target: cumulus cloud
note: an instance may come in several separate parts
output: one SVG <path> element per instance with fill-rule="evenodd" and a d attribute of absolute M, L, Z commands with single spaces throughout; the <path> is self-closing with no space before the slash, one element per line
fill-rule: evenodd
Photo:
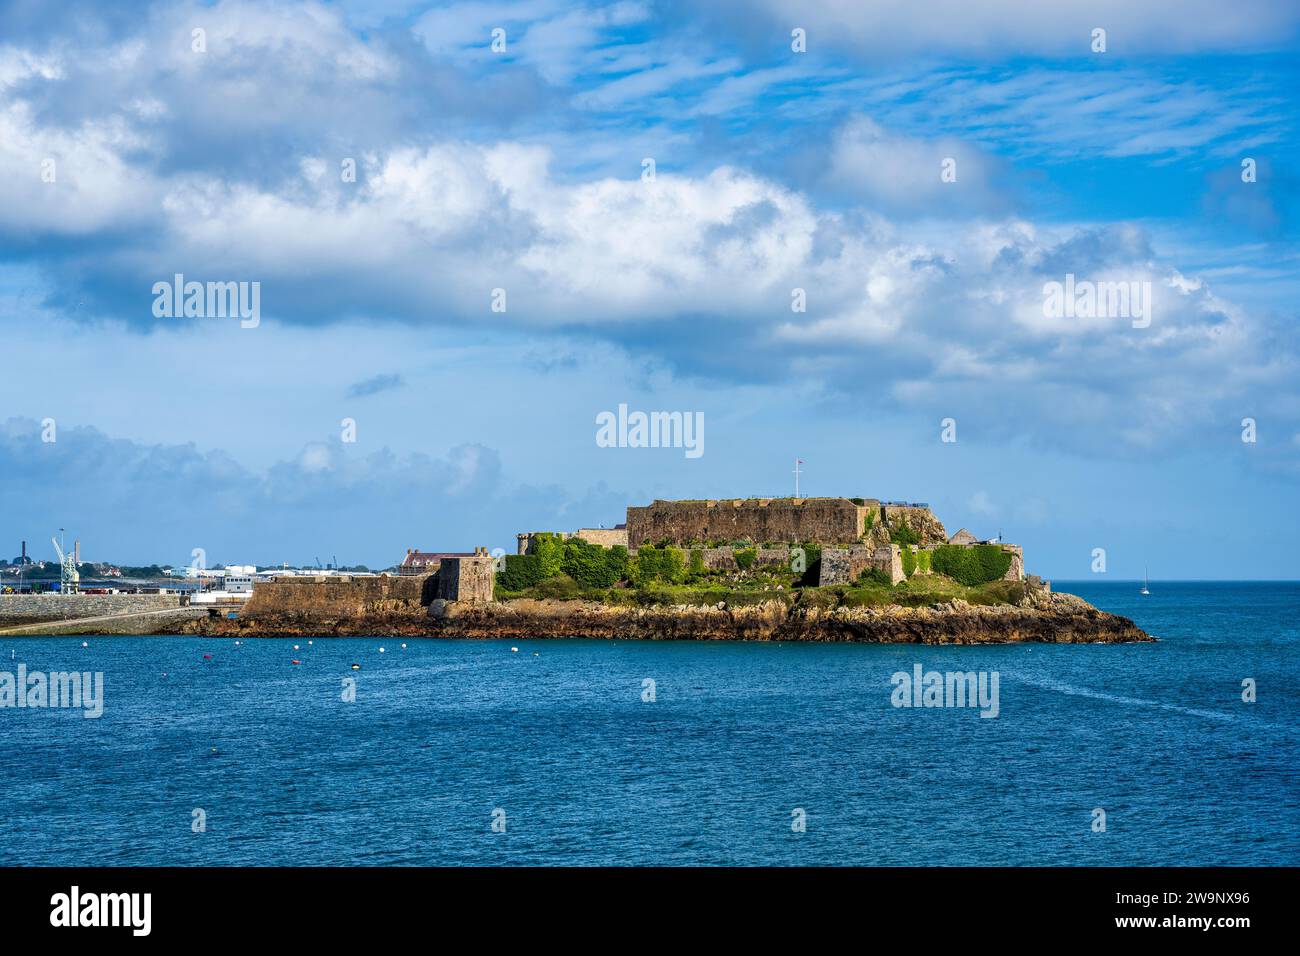
<path fill-rule="evenodd" d="M 165 184 L 160 237 L 144 245 L 126 243 L 65 265 L 129 321 L 152 325 L 150 285 L 179 271 L 196 280 L 259 280 L 263 313 L 274 319 L 306 323 L 379 315 L 417 324 L 502 325 L 585 331 L 699 370 L 701 335 L 731 340 L 707 362 L 737 380 L 772 380 L 794 360 L 833 381 L 870 361 L 872 386 L 896 403 L 947 412 L 954 401 L 976 407 L 1036 400 L 1018 427 L 1034 428 L 1058 440 L 1083 426 L 1096 430 L 1118 417 L 1133 424 L 1120 432 L 1119 444 L 1147 448 L 1175 440 L 1252 389 L 1283 382 L 1296 365 L 1293 347 L 1265 353 L 1267 338 L 1258 320 L 1160 257 L 1141 228 L 1043 228 L 1017 219 L 948 223 L 940 232 L 902 231 L 887 219 L 819 210 L 804 196 L 748 171 L 723 166 L 701 177 L 662 174 L 653 181 L 604 179 L 568 184 L 551 175 L 546 149 L 511 144 L 442 143 L 369 158 L 351 196 L 339 184 L 322 182 L 318 163 L 304 160 L 299 179 L 278 191 L 203 177 L 174 178 Z M 1127 315 L 1044 313 L 1044 285 L 1073 275 L 1082 281 L 1150 284 L 1150 327 L 1135 329 Z M 803 289 L 808 312 L 791 313 L 793 289 Z M 504 314 L 490 310 L 497 288 L 507 296 Z M 666 332 L 647 342 L 643 329 L 657 326 Z"/>
<path fill-rule="evenodd" d="M 408 546 L 437 550 L 468 550 L 477 545 L 509 547 L 518 528 L 600 521 L 619 516 L 624 496 L 601 487 L 577 495 L 506 478 L 496 450 L 473 444 L 458 446 L 439 456 L 417 453 L 402 455 L 385 449 L 363 456 L 336 441 L 310 441 L 294 456 L 262 470 L 249 470 L 222 451 L 201 451 L 193 445 L 148 445 L 111 437 L 90 426 L 61 426 L 53 443 L 41 441 L 42 427 L 35 420 L 12 418 L 0 423 L 0 509 L 11 518 L 6 533 L 35 542 L 45 541 L 55 529 L 42 526 L 38 516 L 51 515 L 82 541 L 87 560 L 131 562 L 183 562 L 193 548 L 204 547 L 210 562 L 245 563 L 311 562 L 318 554 L 337 555 L 342 563 L 383 567 L 397 562 Z"/>
<path fill-rule="evenodd" d="M 870 203 L 874 209 L 893 214 L 923 213 L 957 216 L 973 212 L 1006 212 L 1009 208 L 1006 184 L 1014 182 L 1004 165 L 980 150 L 949 136 L 929 141 L 892 132 L 867 117 L 857 117 L 842 125 L 834 134 L 822 179 L 823 185 L 838 192 Z"/>
<path fill-rule="evenodd" d="M 860 114 L 836 125 L 807 192 L 738 161 L 679 170 L 664 162 L 653 180 L 639 178 L 639 149 L 627 176 L 573 175 L 545 142 L 507 135 L 511 91 L 533 89 L 511 60 L 479 84 L 473 57 L 460 57 L 483 25 L 505 17 L 526 24 L 517 58 L 562 83 L 566 23 L 591 56 L 591 33 L 650 16 L 637 4 L 571 15 L 552 2 L 473 7 L 475 29 L 458 33 L 439 11 L 420 20 L 421 45 L 391 30 L 358 36 L 336 10 L 309 4 L 268 8 L 227 1 L 215 6 L 157 9 L 134 32 L 115 29 L 102 47 L 84 50 L 56 40 L 0 53 L 0 174 L 8 190 L 0 214 L 0 251 L 41 262 L 56 305 L 91 300 L 84 312 L 154 329 L 151 286 L 180 272 L 193 281 L 259 281 L 264 319 L 302 325 L 390 320 L 421 326 L 575 332 L 609 341 L 685 372 L 736 383 L 816 378 L 832 396 L 861 395 L 890 407 L 950 413 L 953 405 L 1043 440 L 1094 448 L 1148 449 L 1176 441 L 1295 380 L 1296 346 L 1275 333 L 1275 322 L 1219 295 L 1210 282 L 1163 254 L 1139 225 L 1045 225 L 1009 211 L 1002 159 L 955 136 L 917 137 Z M 1151 284 L 1155 319 L 1139 330 L 1124 317 L 1045 315 L 1042 286 L 1066 277 Z M 601 54 L 614 84 L 669 63 L 663 52 L 625 44 Z M 844 20 L 847 32 L 875 22 L 848 5 L 800 8 L 810 25 Z M 492 135 L 450 135 L 441 121 L 467 115 L 478 103 Z M 295 465 L 300 476 L 336 472 L 335 452 L 314 448 Z M 912 37 L 958 29 L 964 13 L 950 18 L 908 16 Z M 189 30 L 201 21 L 208 31 L 208 53 L 194 54 Z M 1112 81 L 1089 110 L 1127 101 Z M 58 160 L 58 179 L 42 183 L 39 164 L 48 155 Z M 353 398 L 394 384 L 372 379 L 352 386 Z M 411 83 L 438 91 L 436 118 Z M 957 183 L 941 182 L 940 162 L 956 158 Z M 886 5 L 873 14 L 887 23 L 904 8 Z M 1116 26 L 1142 22 L 1116 5 Z M 802 290 L 808 311 L 792 312 L 793 290 Z M 343 175 L 348 158 L 356 161 L 356 182 Z M 992 21 L 1018 6 L 995 6 Z M 499 289 L 506 311 L 492 310 Z"/>

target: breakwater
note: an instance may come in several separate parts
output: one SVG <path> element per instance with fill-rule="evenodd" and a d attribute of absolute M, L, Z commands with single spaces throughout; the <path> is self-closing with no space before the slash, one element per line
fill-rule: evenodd
<path fill-rule="evenodd" d="M 183 607 L 183 595 L 134 595 L 130 594 L 108 595 L 73 594 L 0 594 L 0 628 L 33 623 L 176 609 Z"/>

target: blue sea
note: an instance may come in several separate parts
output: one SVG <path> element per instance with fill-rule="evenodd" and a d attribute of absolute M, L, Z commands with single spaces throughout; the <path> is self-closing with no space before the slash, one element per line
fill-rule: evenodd
<path fill-rule="evenodd" d="M 96 637 L 0 639 L 0 670 L 104 672 L 104 715 L 88 720 L 77 710 L 0 709 L 0 865 L 805 864 L 928 865 L 1247 865 L 1300 863 L 1300 583 L 1152 583 L 1152 596 L 1139 597 L 1137 583 L 1056 583 L 1105 609 L 1131 617 L 1161 642 L 1141 645 L 963 647 L 590 641 L 313 640 Z M 999 714 L 990 720 L 971 708 L 895 708 L 890 677 L 919 663 L 926 670 L 999 672 Z M 344 702 L 344 678 L 355 678 L 356 701 Z M 1246 678 L 1256 682 L 1256 702 L 1241 700 Z"/>

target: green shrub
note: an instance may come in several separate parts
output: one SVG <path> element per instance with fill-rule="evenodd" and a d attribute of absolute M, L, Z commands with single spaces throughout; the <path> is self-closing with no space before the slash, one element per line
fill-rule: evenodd
<path fill-rule="evenodd" d="M 542 572 L 542 564 L 536 553 L 526 555 L 506 555 L 505 560 L 505 568 L 496 574 L 496 584 L 504 590 L 513 591 L 522 591 L 534 586 L 547 577 Z"/>
<path fill-rule="evenodd" d="M 918 533 L 912 529 L 905 521 L 900 520 L 896 526 L 890 529 L 890 539 L 892 543 L 897 544 L 901 547 L 905 547 L 911 545 L 917 545 L 921 542 Z"/>
<path fill-rule="evenodd" d="M 683 584 L 687 575 L 685 556 L 681 550 L 673 547 L 643 547 L 638 549 L 635 561 L 630 561 L 628 567 L 628 579 L 638 587 L 653 583 Z"/>
<path fill-rule="evenodd" d="M 698 581 L 706 575 L 707 571 L 703 556 L 703 551 L 697 549 L 690 552 L 688 572 L 688 580 L 694 581 Z"/>
<path fill-rule="evenodd" d="M 757 550 L 753 548 L 744 548 L 734 551 L 734 558 L 738 567 L 742 570 L 749 570 L 753 567 L 757 554 Z"/>
<path fill-rule="evenodd" d="M 903 547 L 901 550 L 901 562 L 904 573 L 909 579 L 915 572 L 918 565 L 917 554 L 912 551 L 910 547 Z"/>
<path fill-rule="evenodd" d="M 932 552 L 928 550 L 919 550 L 916 555 L 917 565 L 918 569 L 924 572 L 930 572 L 932 569 Z"/>
<path fill-rule="evenodd" d="M 1023 600 L 1028 590 L 1027 586 L 1023 582 L 998 580 L 981 587 L 978 591 L 972 593 L 969 599 L 971 603 L 998 604 L 1015 604 Z"/>
<path fill-rule="evenodd" d="M 534 588 L 534 594 L 540 598 L 560 600 L 572 600 L 581 596 L 581 588 L 577 581 L 563 574 L 540 581 Z"/>
<path fill-rule="evenodd" d="M 967 586 L 976 586 L 998 580 L 1005 575 L 1011 564 L 1011 555 L 996 545 L 976 545 L 968 548 L 952 545 L 942 545 L 933 550 L 932 567 L 935 572 L 946 575 Z"/>
<path fill-rule="evenodd" d="M 859 582 L 879 584 L 888 587 L 892 586 L 891 575 L 883 569 L 873 567 L 865 570 L 859 578 Z"/>
<path fill-rule="evenodd" d="M 626 579 L 630 559 L 627 546 L 616 545 L 607 550 L 606 560 L 610 567 L 618 573 L 618 580 Z"/>
<path fill-rule="evenodd" d="M 622 578 L 626 559 L 626 549 L 621 563 L 611 554 L 612 550 L 588 543 L 577 537 L 563 543 L 563 555 L 560 570 L 582 586 L 596 588 L 608 588 Z"/>
<path fill-rule="evenodd" d="M 557 536 L 552 533 L 539 533 L 534 539 L 532 549 L 532 555 L 536 556 L 541 563 L 542 577 L 547 578 L 558 576 L 562 571 L 565 554 L 564 542 Z"/>

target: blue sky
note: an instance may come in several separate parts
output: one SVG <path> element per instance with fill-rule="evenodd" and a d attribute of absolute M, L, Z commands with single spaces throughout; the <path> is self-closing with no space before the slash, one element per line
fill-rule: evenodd
<path fill-rule="evenodd" d="M 798 455 L 806 493 L 929 500 L 945 524 L 1024 543 L 1031 572 L 1088 577 L 1093 548 L 1105 548 L 1110 577 L 1300 578 L 1300 350 L 1296 336 L 1300 7 L 1272 2 L 883 2 L 563 3 L 559 2 L 102 4 L 10 1 L 0 16 L 0 555 L 66 527 L 90 560 L 185 562 L 201 546 L 211 562 L 395 563 L 406 548 L 512 547 L 515 532 L 620 522 L 626 504 L 666 498 L 789 494 Z M 262 321 L 154 317 L 152 287 L 179 272 L 191 280 L 260 282 Z M 704 413 L 706 451 L 597 447 L 595 417 L 619 407 Z M 1152 283 L 1153 320 L 1044 318 L 1042 285 L 1065 278 Z M 957 442 L 940 442 L 942 419 L 956 419 Z M 1242 419 L 1256 419 L 1257 442 L 1242 442 Z M 791 312 L 792 289 L 804 289 L 807 312 Z M 791 50 L 793 29 L 805 31 L 806 53 Z"/>

